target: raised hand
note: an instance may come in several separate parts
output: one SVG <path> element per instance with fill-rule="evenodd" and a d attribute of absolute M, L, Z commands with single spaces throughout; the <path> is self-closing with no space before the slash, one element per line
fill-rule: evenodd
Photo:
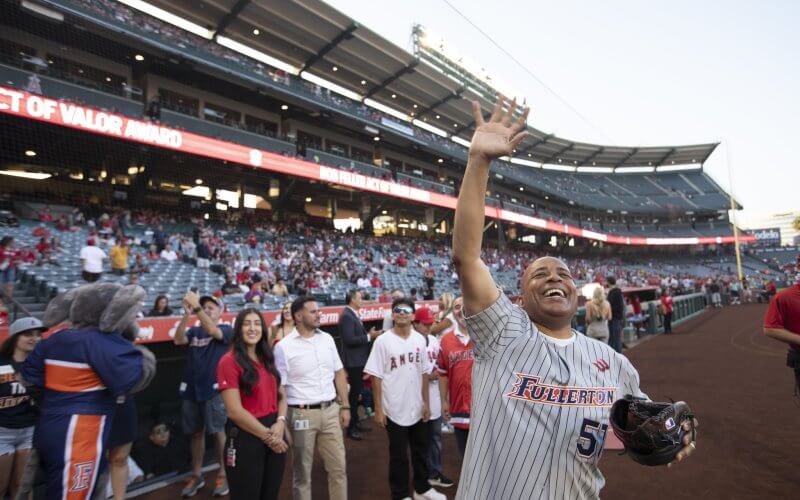
<path fill-rule="evenodd" d="M 521 116 L 512 123 L 513 113 L 516 107 L 516 100 L 511 100 L 507 111 L 503 111 L 503 105 L 508 102 L 500 94 L 488 122 L 484 120 L 478 101 L 472 101 L 472 109 L 476 127 L 471 143 L 469 151 L 470 156 L 483 158 L 487 161 L 504 156 L 510 156 L 519 143 L 529 135 L 524 129 L 528 114 L 530 109 L 526 107 Z"/>

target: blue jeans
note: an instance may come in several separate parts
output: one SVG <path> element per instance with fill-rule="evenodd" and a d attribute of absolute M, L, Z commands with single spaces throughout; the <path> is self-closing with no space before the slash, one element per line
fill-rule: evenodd
<path fill-rule="evenodd" d="M 428 465 L 430 478 L 438 477 L 442 470 L 442 441 L 441 437 L 442 419 L 440 418 L 429 420 L 428 424 L 429 428 Z"/>
<path fill-rule="evenodd" d="M 614 320 L 612 319 L 609 323 L 609 338 L 608 343 L 617 353 L 622 353 L 622 328 L 623 320 Z"/>

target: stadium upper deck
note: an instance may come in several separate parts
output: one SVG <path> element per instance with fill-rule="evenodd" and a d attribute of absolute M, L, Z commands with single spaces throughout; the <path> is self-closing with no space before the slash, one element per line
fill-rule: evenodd
<path fill-rule="evenodd" d="M 463 146 L 471 128 L 465 117 L 466 99 L 481 98 L 488 103 L 486 92 L 464 85 L 453 91 L 454 76 L 446 75 L 317 1 L 276 6 L 244 2 L 170 2 L 161 6 L 198 24 L 179 28 L 141 12 L 112 1 L 49 0 L 45 3 L 67 13 L 67 23 L 91 30 L 110 42 L 107 53 L 121 48 L 128 60 L 141 51 L 148 59 L 166 58 L 199 74 L 213 74 L 290 103 L 324 115 L 330 125 L 373 135 L 381 144 L 424 151 L 433 167 L 422 171 L 389 169 L 389 157 L 358 158 L 356 146 L 337 152 L 328 138 L 312 145 L 314 161 L 381 179 L 389 179 L 450 198 L 455 194 L 466 151 Z M 651 217 L 642 224 L 661 221 L 672 229 L 661 234 L 672 237 L 711 237 L 710 243 L 729 240 L 731 227 L 715 221 L 728 204 L 725 194 L 700 168 L 717 144 L 669 148 L 622 148 L 579 144 L 533 130 L 534 140 L 520 148 L 520 158 L 498 164 L 490 206 L 497 208 L 498 218 L 579 236 L 615 228 L 623 244 L 629 237 L 654 231 L 637 232 L 633 214 Z M 256 139 L 241 129 L 252 129 L 243 113 L 234 122 L 207 104 L 189 110 L 162 97 L 161 123 L 200 134 L 279 153 L 292 154 L 296 146 L 278 131 L 268 130 Z M 134 66 L 129 74 L 99 90 L 120 96 L 69 90 L 80 102 L 142 118 L 150 98 L 161 89 L 147 84 L 142 92 L 135 86 L 149 69 Z M 66 91 L 44 75 L 60 76 L 53 65 L 36 56 L 44 95 L 64 96 Z M 4 81 L 22 89 L 30 75 L 2 66 Z M 596 226 L 577 212 L 618 215 L 617 219 Z M 314 74 L 338 85 L 338 92 L 321 91 Z M 670 217 L 707 215 L 696 225 Z M 542 162 L 545 168 L 533 168 L 525 158 Z M 397 70 L 391 65 L 402 63 L 407 70 Z M 669 172 L 683 163 L 685 171 Z M 578 226 L 570 232 L 563 224 Z M 542 226 L 543 218 L 555 221 Z"/>

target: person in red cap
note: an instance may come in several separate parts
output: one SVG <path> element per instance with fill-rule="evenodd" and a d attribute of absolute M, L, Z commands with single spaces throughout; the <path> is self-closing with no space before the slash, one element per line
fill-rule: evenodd
<path fill-rule="evenodd" d="M 455 484 L 442 473 L 442 442 L 441 437 L 442 421 L 441 402 L 438 371 L 436 364 L 440 349 L 439 339 L 431 333 L 432 325 L 436 322 L 433 312 L 428 307 L 422 307 L 416 310 L 413 323 L 414 329 L 423 335 L 426 340 L 428 357 L 431 367 L 429 379 L 430 418 L 428 422 L 429 438 L 428 455 L 429 483 L 434 486 L 449 487 Z"/>
<path fill-rule="evenodd" d="M 765 318 L 763 328 L 764 334 L 779 341 L 787 343 L 789 348 L 787 355 L 787 366 L 794 369 L 795 381 L 795 394 L 800 398 L 800 272 L 795 279 L 795 284 L 777 293 L 770 303 Z"/>

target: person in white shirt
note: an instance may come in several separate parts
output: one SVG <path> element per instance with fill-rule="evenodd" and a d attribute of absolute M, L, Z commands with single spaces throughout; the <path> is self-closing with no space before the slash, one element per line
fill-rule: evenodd
<path fill-rule="evenodd" d="M 381 427 L 386 428 L 389 439 L 389 480 L 392 500 L 408 499 L 409 471 L 408 453 L 410 448 L 413 473 L 414 499 L 445 500 L 445 496 L 430 486 L 427 461 L 429 436 L 427 423 L 430 417 L 429 396 L 429 374 L 431 370 L 425 337 L 411 327 L 414 316 L 414 302 L 407 298 L 398 298 L 392 304 L 393 328 L 376 339 L 364 370 L 373 377 L 372 385 L 375 407 L 375 421 Z"/>
<path fill-rule="evenodd" d="M 90 237 L 87 241 L 87 245 L 82 248 L 79 255 L 82 267 L 82 276 L 84 280 L 90 283 L 96 282 L 100 277 L 103 271 L 103 260 L 107 258 L 106 252 L 96 246 L 96 240 Z"/>
<path fill-rule="evenodd" d="M 311 500 L 311 478 L 314 450 L 318 447 L 328 475 L 329 497 L 333 500 L 347 500 L 347 482 L 343 430 L 350 424 L 350 407 L 346 405 L 348 399 L 346 374 L 333 338 L 319 329 L 321 312 L 315 298 L 306 296 L 296 299 L 291 306 L 291 313 L 295 323 L 295 329 L 275 346 L 276 366 L 281 376 L 281 384 L 285 389 L 289 408 L 287 419 L 293 442 L 293 500 Z"/>
<path fill-rule="evenodd" d="M 172 248 L 172 244 L 167 244 L 165 248 L 160 252 L 160 258 L 165 260 L 169 262 L 173 262 L 177 260 L 177 256 L 176 252 Z"/>
<path fill-rule="evenodd" d="M 438 337 L 432 333 L 432 326 L 435 322 L 435 317 L 430 308 L 422 307 L 415 311 L 413 328 L 426 338 L 428 359 L 431 366 L 431 371 L 429 375 L 429 392 L 430 418 L 428 422 L 429 441 L 428 452 L 429 482 L 432 486 L 451 487 L 454 483 L 442 473 L 442 442 L 441 438 L 442 424 L 442 409 L 439 382 L 439 373 L 436 365 L 441 348 Z"/>
<path fill-rule="evenodd" d="M 358 279 L 356 283 L 358 288 L 365 289 L 370 288 L 371 286 L 370 280 L 365 276 L 367 275 L 363 275 L 358 278 Z"/>

